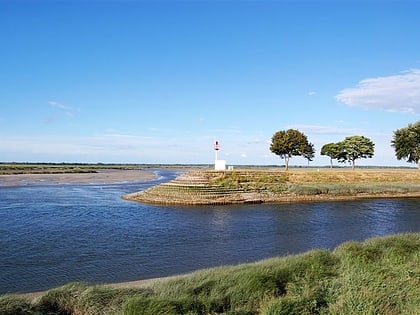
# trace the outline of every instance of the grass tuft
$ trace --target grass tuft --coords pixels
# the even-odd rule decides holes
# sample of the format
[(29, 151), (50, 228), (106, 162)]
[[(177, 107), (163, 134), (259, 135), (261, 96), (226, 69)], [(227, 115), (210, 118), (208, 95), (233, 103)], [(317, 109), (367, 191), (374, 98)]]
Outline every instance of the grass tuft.
[(30, 303), (24, 299), (13, 295), (5, 295), (0, 297), (0, 314), (3, 315), (40, 315)]

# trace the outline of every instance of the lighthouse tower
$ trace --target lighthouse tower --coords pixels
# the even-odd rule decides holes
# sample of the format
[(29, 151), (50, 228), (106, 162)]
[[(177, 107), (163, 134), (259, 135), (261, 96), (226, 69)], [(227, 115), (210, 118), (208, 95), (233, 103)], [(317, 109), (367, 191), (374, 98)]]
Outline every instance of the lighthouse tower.
[(226, 168), (226, 161), (224, 160), (219, 160), (218, 155), (218, 153), (220, 149), (220, 145), (218, 140), (216, 140), (214, 145), (215, 155), (215, 170), (225, 170)]

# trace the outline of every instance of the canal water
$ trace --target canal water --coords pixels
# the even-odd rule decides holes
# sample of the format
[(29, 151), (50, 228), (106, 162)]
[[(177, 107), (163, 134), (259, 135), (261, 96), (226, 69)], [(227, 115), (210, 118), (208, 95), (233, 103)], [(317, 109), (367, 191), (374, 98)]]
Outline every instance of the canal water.
[(420, 232), (420, 199), (376, 199), (359, 201), (287, 204), (183, 207), (150, 205), (123, 200), (120, 195), (137, 191), (174, 178), (177, 174), (171, 171), (159, 170), (159, 180), (145, 182), (98, 185), (94, 184), (36, 185), (17, 187), (0, 187), (0, 294), (46, 290), (69, 282), (80, 281), (96, 284), (138, 280), (184, 273), (203, 268), (255, 261), (270, 257), (297, 253), (316, 248), (332, 249), (344, 241), (352, 240), (361, 241), (371, 237), (404, 232)]

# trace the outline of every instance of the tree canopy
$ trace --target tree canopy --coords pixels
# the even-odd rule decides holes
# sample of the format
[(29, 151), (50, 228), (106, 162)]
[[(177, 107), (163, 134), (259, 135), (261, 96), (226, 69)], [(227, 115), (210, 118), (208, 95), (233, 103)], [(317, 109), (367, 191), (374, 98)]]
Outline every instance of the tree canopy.
[(338, 162), (345, 162), (347, 161), (351, 163), (353, 170), (355, 167), (355, 161), (360, 158), (372, 158), (374, 154), (374, 143), (368, 138), (361, 136), (354, 136), (346, 137), (343, 141), (338, 143), (341, 152), (338, 157)]
[(391, 142), (392, 147), (394, 147), (397, 159), (399, 160), (403, 159), (407, 159), (407, 162), (417, 163), (419, 170), (420, 168), (420, 120), (417, 123), (411, 124), (404, 128), (399, 129), (394, 132), (393, 140)]
[(336, 159), (340, 162), (350, 162), (354, 170), (355, 166), (355, 161), (360, 158), (369, 158), (373, 157), (374, 153), (374, 143), (368, 138), (361, 136), (355, 135), (357, 136), (352, 136), (346, 137), (343, 141), (335, 143), (329, 143), (324, 145), (321, 150), (321, 155), (325, 155), (330, 157), (331, 168), (332, 166), (332, 160)]
[(329, 144), (325, 144), (321, 149), (321, 155), (325, 155), (330, 157), (330, 168), (334, 167), (333, 166), (333, 159), (337, 159), (340, 157), (341, 149), (339, 143), (327, 143)]
[(312, 160), (315, 154), (314, 145), (308, 141), (307, 136), (301, 132), (297, 130), (293, 129), (289, 129), (285, 131), (278, 131), (273, 135), (272, 140), (270, 147), (271, 152), (279, 156), (285, 160), (285, 167), (287, 171), (288, 169), (289, 159), (293, 156), (301, 156), (307, 159), (309, 163)]

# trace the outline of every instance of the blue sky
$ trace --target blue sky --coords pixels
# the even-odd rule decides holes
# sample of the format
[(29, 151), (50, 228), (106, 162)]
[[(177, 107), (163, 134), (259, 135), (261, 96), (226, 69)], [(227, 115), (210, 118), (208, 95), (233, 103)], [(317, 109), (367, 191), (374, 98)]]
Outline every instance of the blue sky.
[[(272, 136), (276, 131), (294, 128), (304, 132), (317, 151), (312, 165), (328, 165), (329, 158), (318, 155), (323, 144), (344, 140), (348, 135), (364, 135), (375, 143), (375, 155), (372, 159), (358, 160), (359, 165), (411, 166), (404, 161), (397, 161), (390, 143), (394, 131), (420, 119), (420, 1), (414, 1), (190, 1), (16, 1), (0, 0), (0, 162), (200, 163), (214, 163), (213, 143), (217, 138), (222, 146), (218, 157), (230, 164), (272, 165), (284, 163), (268, 149)], [(293, 157), (290, 165), (307, 165), (303, 158)]]

